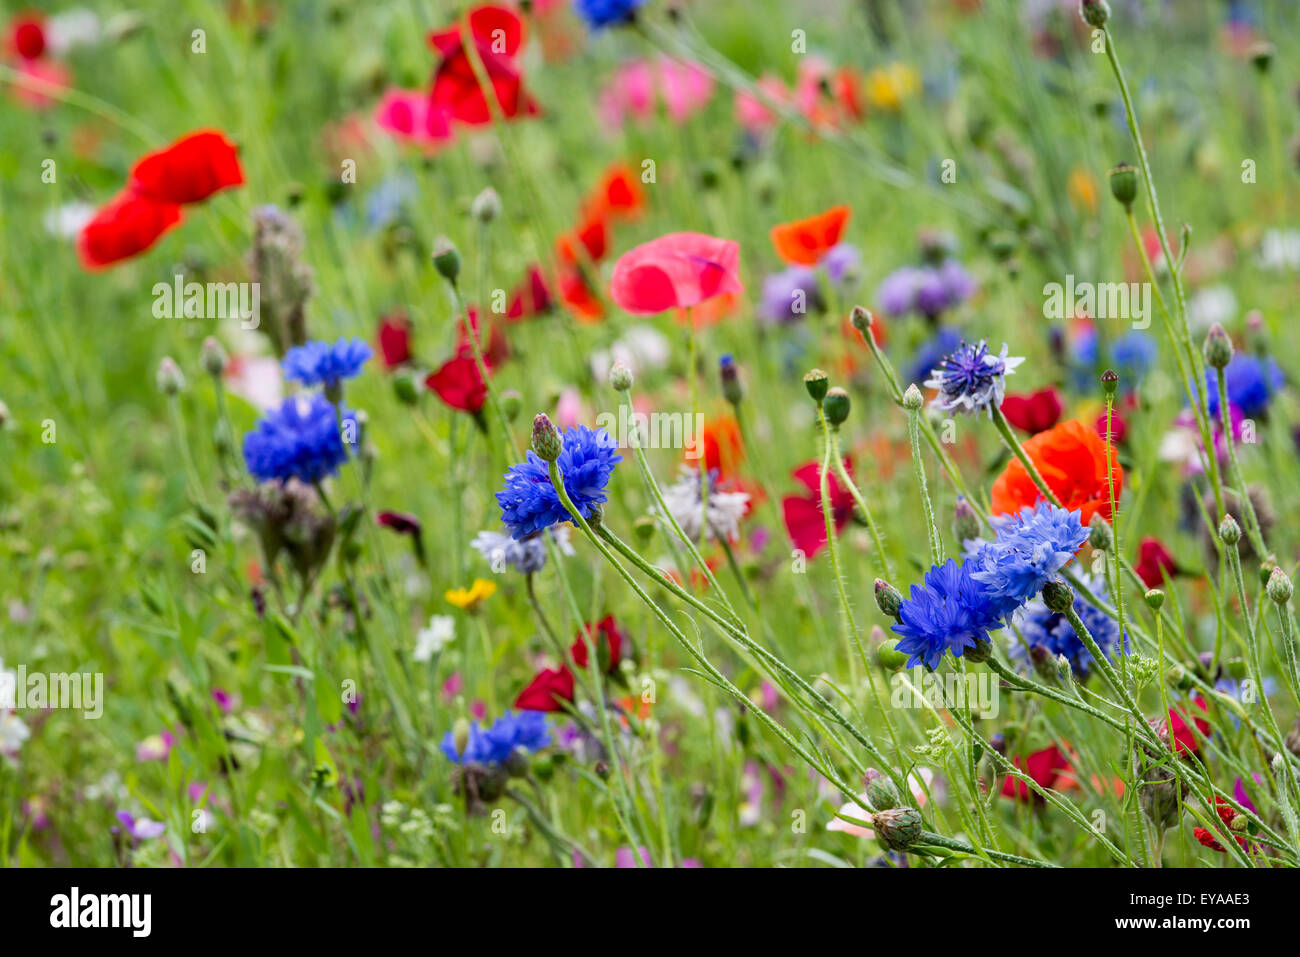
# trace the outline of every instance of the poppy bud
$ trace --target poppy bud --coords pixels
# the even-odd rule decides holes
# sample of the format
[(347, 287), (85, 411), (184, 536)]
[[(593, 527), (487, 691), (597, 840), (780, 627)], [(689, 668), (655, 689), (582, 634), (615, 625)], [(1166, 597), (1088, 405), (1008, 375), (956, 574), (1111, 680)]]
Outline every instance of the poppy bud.
[(1219, 527), (1219, 536), (1223, 543), (1230, 546), (1234, 546), (1240, 541), (1241, 535), (1241, 528), (1235, 519), (1230, 515), (1225, 515)]
[(204, 368), (211, 376), (220, 377), (224, 371), (228, 358), (227, 354), (218, 340), (210, 336), (205, 339), (202, 345), (201, 359)]
[(1088, 542), (1093, 548), (1105, 551), (1109, 551), (1113, 545), (1113, 531), (1110, 525), (1101, 514), (1097, 512), (1090, 521)]
[(1229, 364), (1233, 356), (1233, 345), (1222, 325), (1216, 322), (1211, 327), (1205, 338), (1203, 346), (1203, 354), (1208, 365), (1216, 369), (1222, 369)]
[(905, 850), (920, 839), (922, 831), (922, 823), (920, 813), (912, 807), (886, 809), (872, 815), (871, 821), (876, 834), (886, 846), (892, 850), (900, 851)]
[(1080, 7), (1080, 14), (1085, 23), (1094, 28), (1103, 28), (1110, 16), (1110, 9), (1106, 0), (1081, 0)]
[(955, 537), (960, 544), (978, 537), (980, 528), (978, 519), (972, 507), (963, 495), (958, 495), (954, 508), (953, 529)]
[(850, 320), (854, 328), (865, 337), (873, 322), (873, 316), (870, 311), (859, 305), (855, 305), (851, 311)]
[(877, 578), (874, 583), (874, 592), (877, 604), (881, 611), (889, 617), (897, 618), (902, 600), (902, 595), (895, 587), (883, 579)]
[(632, 387), (634, 379), (632, 372), (622, 361), (616, 361), (612, 366), (608, 376), (611, 387), (618, 392), (627, 392)]
[(512, 422), (516, 420), (522, 408), (522, 397), (518, 391), (512, 389), (502, 392), (500, 398), (500, 404), (502, 412), (508, 420)]
[(826, 373), (819, 369), (813, 369), (804, 375), (804, 384), (813, 401), (820, 404), (826, 396), (829, 386), (829, 381)]
[(1062, 580), (1058, 579), (1046, 584), (1042, 591), (1042, 599), (1049, 609), (1055, 612), (1063, 613), (1073, 605), (1074, 594), (1071, 588)]
[(1146, 591), (1144, 597), (1146, 602), (1151, 609), (1158, 613), (1163, 605), (1165, 597), (1163, 590), (1153, 588)]
[(899, 807), (902, 803), (898, 790), (888, 776), (875, 769), (868, 769), (865, 775), (867, 800), (875, 810), (880, 811)]
[(599, 760), (596, 764), (594, 769), (597, 776), (603, 781), (609, 780), (610, 775), (610, 768), (607, 762), (603, 760)]
[(876, 653), (878, 662), (887, 671), (899, 671), (907, 664), (908, 655), (897, 650), (898, 641), (894, 638), (881, 644)]
[(419, 379), (410, 372), (401, 372), (393, 377), (393, 389), (396, 397), (403, 405), (414, 406), (419, 400)]
[(828, 390), (822, 402), (822, 406), (827, 419), (832, 427), (838, 427), (846, 420), (850, 411), (851, 401), (847, 391), (840, 387), (835, 387)]
[(535, 416), (531, 440), (532, 449), (543, 461), (552, 462), (558, 459), (563, 447), (563, 440), (553, 422), (544, 413), (540, 413)]
[(731, 354), (724, 354), (719, 361), (719, 369), (722, 394), (732, 406), (736, 406), (742, 401), (744, 394), (743, 386), (739, 378), (738, 369)]
[(904, 408), (910, 411), (918, 411), (922, 406), (924, 401), (921, 392), (914, 382), (909, 385), (902, 398), (902, 404)]
[(1268, 596), (1279, 605), (1284, 605), (1289, 602), (1293, 594), (1293, 585), (1290, 579), (1281, 568), (1274, 568), (1271, 574), (1266, 588)]
[(476, 196), (471, 205), (471, 215), (479, 222), (485, 224), (492, 222), (502, 214), (502, 204), (499, 196), (493, 188), (487, 187)]
[(168, 396), (174, 396), (184, 389), (186, 385), (184, 375), (175, 361), (169, 356), (163, 358), (159, 365), (156, 376), (156, 383), (159, 391)]
[(1126, 163), (1121, 163), (1108, 172), (1108, 181), (1113, 197), (1123, 204), (1126, 210), (1130, 209), (1137, 195), (1138, 183), (1137, 170), (1132, 166)]
[(1253, 44), (1248, 53), (1253, 65), (1259, 73), (1264, 74), (1268, 72), (1276, 52), (1274, 45), (1267, 41), (1261, 41)]
[(1102, 388), (1106, 395), (1114, 395), (1118, 386), (1119, 376), (1114, 370), (1107, 369), (1101, 377)]
[(435, 241), (432, 256), (432, 262), (439, 275), (453, 285), (457, 282), (461, 266), (461, 258), (455, 246), (445, 237), (440, 237)]

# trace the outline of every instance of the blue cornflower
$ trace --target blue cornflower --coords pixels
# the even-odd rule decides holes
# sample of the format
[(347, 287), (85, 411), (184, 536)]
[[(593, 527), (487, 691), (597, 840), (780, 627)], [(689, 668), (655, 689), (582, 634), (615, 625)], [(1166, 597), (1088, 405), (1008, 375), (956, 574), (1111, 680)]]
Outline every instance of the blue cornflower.
[(1120, 337), (1111, 345), (1111, 359), (1116, 370), (1121, 376), (1120, 383), (1128, 389), (1135, 387), (1155, 365), (1157, 357), (1157, 346), (1153, 338), (1145, 333), (1134, 330)]
[[(296, 479), (308, 483), (315, 483), (336, 472), (348, 457), (340, 429), (335, 406), (319, 393), (289, 397), (279, 407), (268, 412), (244, 438), (243, 451), (250, 473), (260, 481)], [(354, 413), (343, 410), (342, 417), (345, 429), (355, 439), (358, 427)]]
[(976, 344), (964, 344), (940, 361), (930, 374), (931, 378), (924, 383), (927, 387), (939, 390), (939, 395), (935, 400), (936, 407), (946, 411), (973, 414), (983, 410), (992, 415), (992, 408), (1001, 405), (1005, 391), (1005, 376), (1012, 373), (1025, 360), (1021, 357), (1008, 357), (1008, 346), (1004, 343), (1000, 354), (994, 354), (989, 351), (984, 340)]
[[(1264, 360), (1249, 354), (1237, 354), (1225, 367), (1225, 379), (1230, 405), (1236, 406), (1247, 419), (1257, 417), (1266, 412), (1274, 393), (1285, 383), (1282, 372), (1276, 361), (1271, 358)], [(1210, 412), (1212, 416), (1218, 416), (1218, 370), (1211, 367), (1206, 369), (1206, 378)]]
[[(1030, 652), (1040, 648), (1054, 660), (1058, 655), (1064, 656), (1080, 680), (1086, 680), (1094, 662), (1093, 656), (1085, 646), (1064, 614), (1051, 611), (1041, 599), (1034, 599), (1016, 612), (1013, 621)], [(1116, 653), (1127, 653), (1127, 640), (1121, 641), (1119, 627), (1115, 620), (1085, 600), (1077, 591), (1073, 603), (1073, 609), (1107, 658), (1112, 659)], [(1086, 576), (1082, 581), (1093, 594), (1103, 594), (1104, 584), (1100, 576)], [(1026, 647), (1017, 642), (1012, 649), (1012, 655), (1023, 659), (1026, 655)]]
[[(483, 530), (473, 540), (470, 545), (492, 564), (493, 571), (499, 572), (508, 567), (524, 574), (536, 573), (544, 567), (547, 559), (546, 544), (539, 534), (517, 541), (510, 536), (499, 532)], [(574, 555), (574, 550), (569, 541), (569, 530), (567, 526), (556, 526), (548, 531), (561, 554)]]
[(1055, 578), (1057, 572), (1071, 561), (1088, 536), (1088, 529), (1082, 525), (1079, 510), (1072, 511), (1040, 501), (1036, 507), (1026, 507), (999, 528), (996, 541), (982, 546), (972, 560), (978, 567), (972, 570), (972, 577), (986, 586), (992, 600), (1001, 605), (1004, 614), (1030, 600)]
[(459, 764), (480, 764), (487, 765), (504, 763), (519, 747), (532, 753), (552, 743), (548, 719), (542, 711), (522, 711), (516, 714), (508, 710), (489, 728), (481, 729), (476, 721), (471, 724), (463, 753), (457, 753), (454, 731), (447, 731), (439, 747), (448, 759)]
[[(520, 540), (551, 526), (572, 520), (551, 484), (547, 463), (530, 449), (525, 462), (512, 466), (505, 475), (505, 487), (496, 494), (504, 522), (515, 540)], [(607, 500), (604, 492), (616, 464), (622, 461), (617, 444), (604, 429), (592, 430), (579, 424), (563, 433), (563, 448), (557, 461), (566, 492), (583, 518), (590, 518), (595, 506)]]
[(322, 385), (327, 389), (337, 388), (342, 379), (356, 377), (364, 364), (374, 354), (370, 346), (360, 339), (341, 339), (334, 343), (314, 341), (289, 349), (281, 363), (287, 378), (308, 386)]
[(636, 10), (645, 4), (646, 0), (575, 0), (575, 9), (591, 28), (596, 30), (632, 21)]
[(959, 658), (963, 652), (989, 640), (989, 632), (1002, 627), (1002, 613), (990, 597), (986, 588), (972, 578), (968, 567), (950, 558), (943, 566), (933, 566), (926, 574), (922, 585), (913, 585), (908, 596), (900, 605), (898, 613), (900, 621), (891, 628), (902, 637), (896, 649), (909, 655), (908, 668), (922, 663), (933, 670), (947, 651)]
[(906, 382), (923, 382), (934, 368), (948, 355), (960, 347), (963, 339), (955, 329), (948, 327), (941, 327), (931, 339), (921, 345), (910, 362)]

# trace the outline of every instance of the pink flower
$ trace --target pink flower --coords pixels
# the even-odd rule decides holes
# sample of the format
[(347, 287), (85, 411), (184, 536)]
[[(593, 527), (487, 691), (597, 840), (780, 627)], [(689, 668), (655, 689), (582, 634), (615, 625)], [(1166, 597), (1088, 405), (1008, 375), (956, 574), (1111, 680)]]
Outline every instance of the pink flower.
[(718, 295), (744, 292), (739, 276), (739, 243), (697, 233), (672, 233), (638, 246), (623, 255), (614, 266), (610, 289), (612, 300), (629, 313), (654, 314), (673, 308), (688, 308)]
[[(776, 112), (760, 98), (744, 91), (738, 91), (735, 96), (734, 105), (736, 119), (746, 130), (752, 133), (764, 132), (777, 124), (779, 118)], [(765, 74), (757, 80), (757, 88), (771, 100), (778, 103), (788, 103), (791, 95), (784, 83), (779, 77), (771, 74)]]
[(662, 100), (668, 117), (679, 125), (708, 103), (714, 88), (714, 79), (703, 67), (694, 63), (683, 63), (664, 57), (654, 60), (637, 60), (621, 66), (598, 97), (598, 109), (603, 120), (611, 127), (621, 127), (629, 116), (636, 121), (647, 121), (653, 117), (657, 103)]
[(175, 737), (168, 731), (164, 730), (158, 734), (152, 735), (138, 743), (136, 747), (136, 760), (141, 761), (166, 760), (175, 741)]
[(392, 88), (384, 93), (374, 112), (374, 121), (380, 129), (402, 142), (418, 145), (430, 150), (444, 145), (452, 140), (453, 134), (450, 119), (445, 109), (434, 104), (426, 91)]

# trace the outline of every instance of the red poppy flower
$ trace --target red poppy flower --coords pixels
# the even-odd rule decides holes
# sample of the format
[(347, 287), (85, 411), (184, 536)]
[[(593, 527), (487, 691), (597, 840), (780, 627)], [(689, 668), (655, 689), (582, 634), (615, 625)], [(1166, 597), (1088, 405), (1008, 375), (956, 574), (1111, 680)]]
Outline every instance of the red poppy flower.
[(633, 219), (645, 208), (645, 195), (640, 183), (631, 169), (624, 164), (618, 163), (609, 168), (585, 205), (588, 214), (600, 217), (611, 216)]
[(621, 256), (614, 266), (610, 287), (611, 296), (618, 305), (630, 313), (653, 314), (676, 308), (690, 307), (718, 295), (744, 292), (738, 276), (739, 260), (739, 243), (697, 233), (672, 233), (638, 246)]
[(515, 700), (514, 707), (523, 710), (554, 712), (564, 711), (562, 702), (570, 702), (574, 701), (575, 683), (574, 677), (567, 667), (562, 666), (556, 669), (545, 669), (538, 673), (530, 684), (522, 690)]
[[(1028, 775), (1039, 787), (1050, 788), (1056, 787), (1058, 780), (1072, 771), (1068, 756), (1061, 751), (1057, 745), (1053, 744), (1049, 747), (1032, 753), (1026, 758), (1017, 757), (1013, 761), (1015, 767)], [(1027, 783), (1007, 774), (1001, 791), (1002, 795), (1024, 801), (1042, 798), (1036, 792), (1032, 792)]]
[(716, 471), (720, 480), (734, 477), (744, 454), (743, 441), (737, 421), (729, 416), (706, 421), (699, 436), (692, 436), (685, 449), (685, 458), (688, 465), (698, 468), (701, 455), (699, 445), (703, 445), (704, 468), (709, 471)]
[(1157, 537), (1145, 537), (1139, 543), (1138, 560), (1134, 569), (1148, 589), (1164, 587), (1166, 574), (1171, 575), (1177, 570), (1173, 556)]
[(1008, 422), (1013, 426), (1032, 435), (1052, 428), (1058, 423), (1062, 412), (1062, 403), (1056, 388), (1048, 387), (1032, 393), (1006, 394), (1001, 409)]
[(604, 309), (601, 301), (591, 288), (582, 270), (575, 268), (563, 271), (557, 279), (557, 292), (560, 299), (579, 321), (589, 323), (600, 321), (604, 315)]
[[(1095, 513), (1111, 520), (1105, 445), (1095, 431), (1077, 420), (1069, 420), (1029, 439), (1023, 447), (1049, 488), (1067, 510), (1080, 510), (1082, 523), (1086, 528)], [(1033, 507), (1042, 497), (1038, 488), (1018, 459), (1013, 459), (994, 484), (991, 495), (991, 509), (994, 514), (1015, 514), (1025, 507)], [(1123, 475), (1116, 452), (1112, 447), (1110, 458), (1116, 501), (1120, 497)]]
[(243, 184), (244, 178), (236, 148), (219, 130), (200, 130), (182, 137), (168, 147), (140, 158), (130, 172), (129, 187), (142, 196), (161, 202), (184, 204), (201, 201), (222, 189)]
[[(819, 462), (809, 462), (794, 471), (793, 477), (811, 493), (804, 496), (788, 496), (782, 500), (783, 515), (789, 535), (794, 547), (804, 552), (809, 559), (813, 557), (827, 545), (825, 520), (820, 499), (820, 486), (821, 468)], [(853, 515), (855, 505), (851, 492), (839, 483), (833, 472), (828, 478), (828, 490), (834, 527), (837, 535)], [(845, 457), (844, 464), (851, 476), (852, 463)]]
[(480, 412), (486, 400), (487, 392), (486, 384), (479, 373), (477, 365), (473, 357), (458, 355), (443, 364), (440, 368), (426, 377), (426, 386), (437, 394), (442, 401), (452, 408), (476, 414)]
[(523, 281), (512, 293), (506, 312), (507, 320), (517, 320), (548, 312), (553, 306), (553, 300), (540, 266), (532, 265)]
[(39, 59), (44, 53), (47, 45), (43, 17), (36, 13), (21, 14), (10, 24), (10, 45), (20, 58), (27, 60)]
[(453, 132), (448, 113), (433, 102), (425, 91), (415, 90), (389, 89), (383, 96), (374, 111), (374, 121), (378, 127), (400, 141), (431, 148), (443, 145), (452, 140)]
[[(469, 31), (477, 54), (502, 114), (508, 118), (539, 113), (537, 105), (524, 90), (521, 75), (513, 60), (523, 44), (525, 33), (524, 24), (514, 12), (505, 7), (488, 4), (473, 9), (469, 14)], [(463, 24), (458, 23), (440, 31), (434, 31), (428, 36), (429, 43), (443, 58), (435, 72), (431, 97), (433, 103), (459, 121), (471, 125), (483, 125), (492, 122), (492, 111), (464, 45)]]
[[(1215, 795), (1215, 811), (1226, 828), (1230, 828), (1239, 813), (1221, 796)], [(1194, 836), (1200, 844), (1221, 853), (1226, 853), (1226, 849), (1217, 839), (1215, 833), (1203, 827), (1194, 827), (1193, 832)], [(1242, 848), (1251, 849), (1246, 838), (1240, 835), (1233, 834), (1234, 838)]]
[(422, 525), (417, 516), (411, 514), (392, 511), (381, 511), (376, 516), (376, 523), (381, 526), (386, 527), (397, 533), (417, 536), (421, 533)]
[(410, 344), (413, 327), (405, 312), (399, 310), (382, 317), (377, 334), (377, 344), (384, 367), (390, 370), (411, 361), (412, 355)]
[(850, 207), (841, 205), (805, 219), (777, 225), (770, 230), (771, 241), (779, 257), (789, 265), (815, 266), (826, 253), (838, 243), (851, 213)]
[[(587, 624), (584, 631), (592, 635), (599, 659), (602, 652), (608, 657), (607, 672), (614, 672), (621, 661), (625, 638), (612, 616), (607, 616), (594, 626)], [(582, 632), (578, 632), (570, 651), (575, 663), (580, 668), (588, 667), (588, 648)]]
[[(1208, 721), (1192, 715), (1196, 731), (1186, 720), (1188, 714), (1185, 703), (1169, 709), (1167, 717), (1167, 727), (1170, 738), (1174, 743), (1175, 752), (1188, 751), (1195, 753), (1199, 751), (1201, 739), (1209, 735), (1210, 727)], [(1203, 697), (1197, 696), (1191, 702), (1203, 712), (1208, 712), (1208, 705)]]
[(586, 261), (599, 262), (605, 257), (608, 251), (609, 233), (608, 225), (603, 216), (588, 216), (572, 233), (561, 236), (556, 242), (556, 252), (561, 261), (573, 265)]
[(158, 202), (127, 191), (120, 194), (100, 209), (91, 221), (82, 228), (77, 241), (78, 254), (84, 267), (89, 270), (96, 270), (136, 255), (147, 249), (167, 231), (177, 225), (182, 219), (182, 209), (176, 204)]

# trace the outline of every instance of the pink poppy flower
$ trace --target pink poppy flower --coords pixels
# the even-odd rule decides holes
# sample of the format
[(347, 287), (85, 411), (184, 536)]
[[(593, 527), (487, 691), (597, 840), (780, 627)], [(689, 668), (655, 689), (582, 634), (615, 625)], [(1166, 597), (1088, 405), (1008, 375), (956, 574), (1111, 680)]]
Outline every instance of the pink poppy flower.
[(374, 111), (374, 121), (379, 128), (401, 142), (417, 145), (430, 149), (444, 145), (452, 140), (453, 134), (450, 118), (446, 110), (433, 102), (426, 91), (393, 88), (386, 91)]
[(612, 299), (628, 313), (653, 314), (673, 308), (684, 308), (696, 305), (718, 295), (744, 292), (738, 275), (740, 246), (735, 242), (697, 233), (672, 233), (638, 246), (624, 254), (614, 266), (610, 289)]
[(670, 121), (680, 124), (708, 103), (714, 90), (714, 78), (701, 66), (694, 63), (682, 63), (665, 57), (653, 61), (639, 60), (625, 64), (617, 70), (598, 98), (598, 109), (603, 120), (611, 127), (620, 127), (628, 117), (640, 122), (652, 119), (658, 102), (662, 102)]

